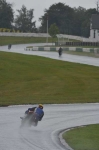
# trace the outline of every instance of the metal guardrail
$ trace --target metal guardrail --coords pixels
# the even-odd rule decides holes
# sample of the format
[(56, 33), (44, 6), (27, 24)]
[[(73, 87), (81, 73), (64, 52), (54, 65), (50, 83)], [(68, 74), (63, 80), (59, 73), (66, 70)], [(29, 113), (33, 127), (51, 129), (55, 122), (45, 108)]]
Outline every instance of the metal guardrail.
[[(78, 47), (80, 48), (76, 47), (63, 47), (63, 51), (70, 51), (83, 52), (88, 52), (95, 53), (99, 53), (99, 48), (82, 48)], [(23, 50), (30, 51), (58, 51), (59, 49), (59, 47), (33, 47), (31, 48), (26, 48)]]

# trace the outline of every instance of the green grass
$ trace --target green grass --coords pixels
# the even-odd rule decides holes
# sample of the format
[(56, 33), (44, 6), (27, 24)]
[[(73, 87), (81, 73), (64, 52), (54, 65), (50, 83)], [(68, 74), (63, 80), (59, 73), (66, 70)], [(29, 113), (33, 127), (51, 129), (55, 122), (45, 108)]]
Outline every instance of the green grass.
[(99, 102), (99, 67), (90, 66), (86, 65), (67, 62), (36, 56), (31, 56), (20, 54), (10, 53), (4, 52), (0, 52), (0, 104), (1, 106), (14, 104), (25, 104), (44, 103), (48, 104), (50, 103), (54, 104), (55, 103), (59, 104), (64, 103), (94, 103)]
[(73, 129), (63, 134), (63, 137), (69, 145), (71, 147), (75, 150), (99, 150), (99, 124), (95, 124), (97, 125), (90, 125), (85, 127), (81, 127), (79, 128)]
[[(0, 43), (1, 47), (3, 45), (8, 45), (9, 43), (14, 44), (21, 44), (34, 43), (46, 43), (46, 37), (42, 38), (44, 37), (14, 37), (0, 36)], [(56, 40), (57, 42), (57, 38), (52, 39), (54, 38), (48, 38), (48, 42), (51, 42), (49, 43), (54, 42), (54, 44)]]
[(92, 52), (82, 52), (70, 51), (66, 51), (62, 52), (65, 53), (75, 55), (85, 56), (94, 57), (98, 58), (99, 56), (99, 54), (96, 54)]

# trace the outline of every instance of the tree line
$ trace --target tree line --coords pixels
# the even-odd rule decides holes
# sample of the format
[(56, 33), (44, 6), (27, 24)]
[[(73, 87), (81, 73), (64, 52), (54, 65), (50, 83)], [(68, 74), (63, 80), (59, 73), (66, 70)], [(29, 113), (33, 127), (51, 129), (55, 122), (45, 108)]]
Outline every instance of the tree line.
[(11, 3), (6, 2), (6, 0), (0, 0), (0, 28), (5, 28), (13, 30), (17, 30), (21, 32), (31, 32), (38, 33), (36, 32), (45, 33), (47, 32), (47, 22), (48, 20), (48, 25), (49, 31), (54, 32), (54, 29), (57, 29), (57, 32), (63, 34), (76, 35), (78, 36), (89, 37), (90, 33), (90, 21), (92, 14), (96, 14), (98, 13), (96, 9), (94, 8), (86, 9), (79, 6), (77, 9), (76, 7), (72, 8), (71, 7), (60, 2), (58, 3), (56, 3), (50, 6), (49, 9), (45, 9), (44, 11), (44, 15), (39, 18), (39, 20), (41, 23), (40, 27), (37, 28), (36, 26), (36, 22), (34, 19), (34, 9), (30, 9), (28, 10), (25, 5), (22, 5), (22, 8), (19, 10), (17, 10), (18, 15), (17, 13), (16, 17), (14, 17), (14, 13), (13, 6)]

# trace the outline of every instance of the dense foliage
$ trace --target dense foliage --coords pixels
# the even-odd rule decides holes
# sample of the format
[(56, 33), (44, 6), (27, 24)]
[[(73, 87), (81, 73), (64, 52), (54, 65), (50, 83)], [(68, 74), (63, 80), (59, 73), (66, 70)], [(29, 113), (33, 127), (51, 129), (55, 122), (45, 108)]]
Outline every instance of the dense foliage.
[(12, 4), (6, 2), (6, 0), (0, 0), (0, 28), (7, 28), (11, 29), (12, 28), (12, 24), (14, 19), (14, 13), (12, 8)]
[(40, 30), (42, 32), (46, 32), (46, 23), (47, 17), (48, 15), (49, 26), (50, 28), (51, 24), (57, 23), (56, 24), (56, 26), (59, 28), (60, 32), (60, 33), (64, 34), (68, 34), (82, 36), (89, 37), (90, 27), (90, 22), (91, 16), (92, 14), (96, 14), (97, 13), (96, 9), (90, 9), (86, 10), (85, 8), (81, 7), (76, 8), (72, 8), (62, 3), (56, 3), (58, 4), (53, 4), (53, 5), (48, 8), (50, 9), (45, 9), (44, 14), (45, 15), (38, 19), (41, 21), (41, 25)]
[[(89, 37), (90, 31), (90, 21), (92, 14), (94, 14), (98, 13), (96, 9), (86, 9), (82, 7), (79, 6), (78, 8), (72, 8), (65, 4), (60, 2), (58, 3), (56, 3), (50, 6), (49, 9), (45, 9), (44, 11), (44, 15), (39, 18), (39, 21), (41, 21), (41, 26), (37, 29), (35, 23), (35, 21), (33, 21), (34, 17), (33, 13), (34, 11), (34, 9), (27, 10), (27, 8), (23, 5), (21, 9), (19, 11), (18, 9), (18, 14), (14, 19), (14, 12), (12, 8), (12, 4), (6, 2), (6, 0), (0, 0), (0, 28), (16, 29), (17, 30), (24, 32), (37, 32), (46, 33), (47, 31), (47, 20), (48, 22), (48, 28), (52, 27), (51, 25), (55, 24), (61, 34), (65, 34), (76, 35), (85, 37)], [(16, 24), (12, 26), (13, 23), (15, 23)]]
[(32, 21), (34, 17), (33, 14), (34, 9), (33, 11), (33, 9), (27, 10), (27, 8), (23, 5), (21, 9), (22, 10), (17, 10), (19, 14), (17, 16), (15, 19), (15, 27), (21, 31), (26, 32), (36, 32), (35, 21), (34, 22)]
[(56, 36), (56, 34), (59, 34), (59, 30), (55, 23), (51, 25), (48, 32), (49, 32), (50, 36), (52, 36), (54, 39)]

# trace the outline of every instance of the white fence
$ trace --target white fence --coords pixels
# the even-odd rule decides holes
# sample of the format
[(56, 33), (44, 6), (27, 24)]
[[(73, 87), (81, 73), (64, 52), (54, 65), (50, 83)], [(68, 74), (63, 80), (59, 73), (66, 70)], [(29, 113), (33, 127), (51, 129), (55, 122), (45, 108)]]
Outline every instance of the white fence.
[(50, 35), (46, 33), (19, 33), (5, 32), (0, 32), (0, 36), (8, 36), (21, 37), (50, 37)]

